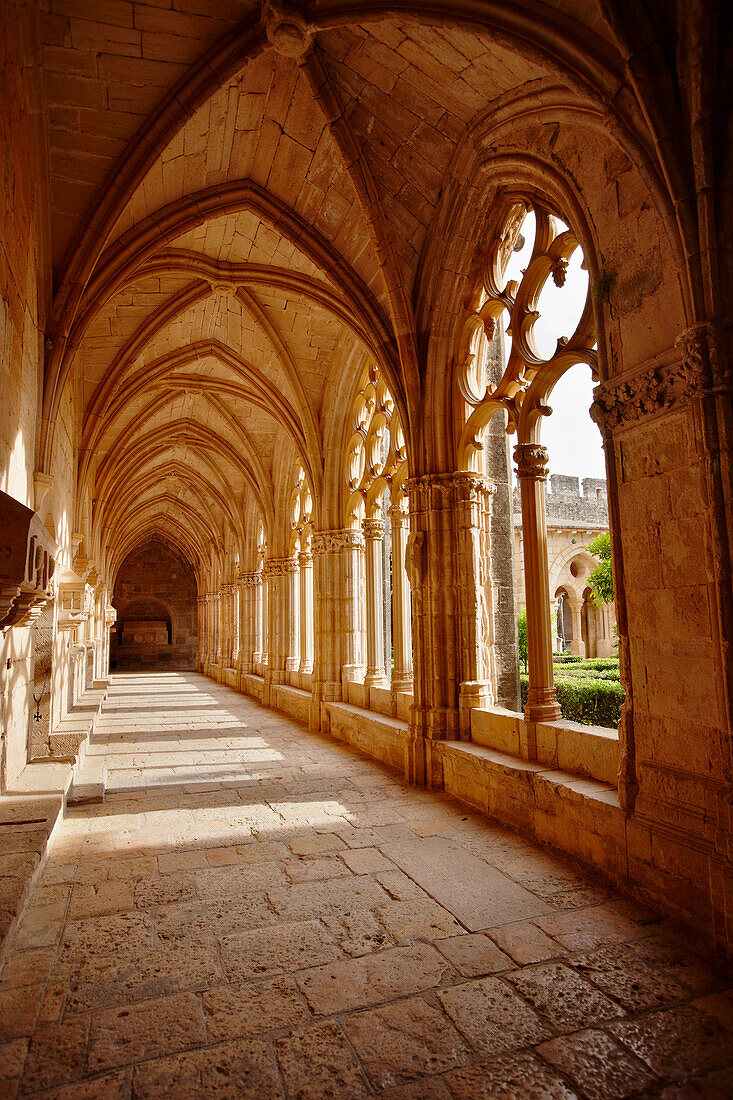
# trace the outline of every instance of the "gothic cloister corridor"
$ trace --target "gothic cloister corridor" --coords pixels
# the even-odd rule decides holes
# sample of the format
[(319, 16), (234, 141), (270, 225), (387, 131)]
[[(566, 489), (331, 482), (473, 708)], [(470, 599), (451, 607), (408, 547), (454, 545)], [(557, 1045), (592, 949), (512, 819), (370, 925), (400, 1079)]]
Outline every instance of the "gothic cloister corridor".
[(106, 802), (69, 809), (9, 952), (0, 990), (1, 1094), (65, 1098), (162, 1097), (351, 1098), (373, 1095), (428, 1098), (664, 1096), (668, 1100), (728, 1096), (733, 1088), (733, 1004), (730, 973), (668, 919), (619, 895), (599, 878), (438, 792), (417, 789), (354, 751), (196, 673), (113, 675), (106, 707), (88, 751), (88, 766), (106, 774)]

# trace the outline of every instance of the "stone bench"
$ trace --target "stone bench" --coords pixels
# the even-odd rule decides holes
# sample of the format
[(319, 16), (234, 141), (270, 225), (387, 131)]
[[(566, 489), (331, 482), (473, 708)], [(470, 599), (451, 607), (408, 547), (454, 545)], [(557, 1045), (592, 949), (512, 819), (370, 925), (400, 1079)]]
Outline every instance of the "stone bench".
[(405, 774), (406, 770), (409, 738), (408, 726), (406, 722), (345, 703), (323, 703), (322, 710), (327, 716), (327, 731), (337, 739), (345, 742)]
[(271, 693), (272, 704), (279, 710), (283, 711), (297, 720), (307, 725), (309, 721), (311, 700), (311, 693), (285, 684), (272, 685)]
[(530, 761), (470, 742), (443, 741), (435, 743), (433, 754), (442, 762), (443, 786), (446, 792), (486, 814), (523, 831), (531, 831), (538, 840), (549, 843), (605, 870), (618, 881), (627, 878), (625, 819), (615, 784), (585, 778), (537, 761)]

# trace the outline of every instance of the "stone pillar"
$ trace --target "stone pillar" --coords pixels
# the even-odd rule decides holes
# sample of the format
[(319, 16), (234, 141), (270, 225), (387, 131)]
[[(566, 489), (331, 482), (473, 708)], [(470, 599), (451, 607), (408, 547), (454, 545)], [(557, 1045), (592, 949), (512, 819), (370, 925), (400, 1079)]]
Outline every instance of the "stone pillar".
[(493, 487), (488, 478), (475, 473), (429, 474), (406, 482), (410, 505), (410, 530), (406, 553), (406, 567), (412, 590), (412, 620), (415, 663), (413, 675), (415, 700), (411, 711), (408, 777), (412, 782), (441, 785), (443, 767), (439, 758), (433, 758), (431, 743), (436, 740), (457, 739), (470, 733), (470, 709), (492, 702), (490, 651), (491, 643), (490, 614), (488, 499)]
[(299, 567), (293, 558), (271, 558), (266, 561), (263, 572), (268, 584), (268, 615), (269, 619), (268, 640), (268, 662), (265, 674), (265, 685), (263, 701), (266, 706), (271, 705), (271, 686), (285, 682), (288, 666), (292, 659), (291, 647), (294, 637), (291, 620), (296, 608), (292, 607), (293, 577)]
[(460, 612), (460, 630), (459, 637), (461, 672), (459, 695), (459, 731), (462, 739), (470, 740), (471, 709), (492, 706), (495, 701), (494, 689), (496, 681), (493, 646), (494, 615), (493, 594), (490, 572), (490, 508), (494, 485), (484, 474), (456, 473), (453, 478), (457, 544)]
[(300, 582), (300, 672), (306, 674), (312, 673), (313, 667), (314, 621), (313, 596), (314, 583), (313, 574), (313, 553), (308, 550), (304, 550), (299, 553)]
[(411, 598), (405, 563), (405, 555), (409, 530), (409, 515), (407, 500), (403, 498), (389, 508), (391, 527), (393, 603), (393, 618), (394, 668), (392, 678), (392, 691), (408, 691), (412, 689), (413, 676), (412, 661)]
[(299, 672), (301, 659), (300, 647), (301, 643), (300, 621), (301, 615), (300, 576), (300, 569), (298, 559), (292, 558), (292, 567), (288, 575), (289, 579), (288, 604), (289, 610), (287, 626), (286, 661), (286, 672)]
[(322, 704), (347, 698), (347, 683), (360, 678), (363, 668), (360, 661), (358, 603), (360, 593), (358, 587), (364, 539), (361, 531), (345, 529), (313, 532), (312, 549), (314, 568), (314, 649), (311, 691), (310, 729), (329, 728), (322, 710)]
[(252, 658), (253, 665), (252, 672), (262, 662), (264, 649), (264, 586), (262, 572), (256, 572), (248, 575), (252, 578), (252, 606), (254, 629), (254, 650)]
[(572, 619), (572, 630), (573, 636), (571, 641), (570, 652), (575, 655), (585, 656), (585, 645), (582, 635), (582, 605), (576, 600), (570, 603)]
[(520, 485), (527, 617), (529, 686), (525, 717), (528, 722), (554, 721), (561, 717), (561, 710), (556, 698), (553, 670), (545, 504), (545, 486), (548, 470), (548, 453), (545, 447), (532, 443), (519, 443), (513, 451)]
[(362, 531), (347, 529), (328, 533), (330, 542), (343, 557), (342, 568), (342, 583), (343, 617), (342, 626), (344, 645), (343, 661), (340, 672), (342, 682), (361, 682), (364, 674), (364, 656), (362, 648), (363, 631), (362, 626), (365, 599), (362, 581), (365, 541)]
[(367, 668), (364, 682), (366, 687), (384, 687), (388, 685), (384, 667), (384, 646), (382, 601), (383, 595), (382, 544), (385, 527), (384, 521), (376, 518), (363, 520), (363, 528), (366, 550), (366, 598), (367, 634)]
[(205, 595), (199, 595), (196, 597), (197, 607), (197, 642), (196, 667), (198, 671), (203, 671), (205, 660), (205, 621), (206, 599)]
[(240, 675), (253, 672), (255, 663), (258, 658), (257, 653), (258, 641), (257, 632), (258, 626), (256, 617), (255, 592), (261, 589), (261, 574), (254, 572), (239, 574), (238, 583), (239, 617), (239, 643), (238, 666)]

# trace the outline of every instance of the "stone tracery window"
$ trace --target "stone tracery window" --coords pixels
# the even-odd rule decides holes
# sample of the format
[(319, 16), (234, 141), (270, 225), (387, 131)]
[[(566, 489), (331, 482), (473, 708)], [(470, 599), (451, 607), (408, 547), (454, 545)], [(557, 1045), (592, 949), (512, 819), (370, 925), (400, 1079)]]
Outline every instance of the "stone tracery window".
[[(377, 365), (372, 362), (364, 369), (352, 411), (353, 433), (346, 446), (345, 461), (346, 501), (345, 528), (363, 532), (363, 549), (356, 541), (352, 553), (352, 568), (355, 575), (357, 621), (354, 629), (360, 644), (355, 647), (354, 664), (363, 668), (366, 655), (365, 686), (384, 687), (390, 680), (394, 689), (408, 689), (412, 683), (412, 657), (409, 586), (405, 569), (405, 554), (408, 526), (408, 505), (404, 487), (407, 476), (407, 454), (403, 427), (391, 393)], [(356, 679), (356, 671), (349, 669), (347, 674)]]
[[(540, 441), (542, 418), (552, 412), (547, 402), (555, 384), (573, 365), (587, 364), (596, 378), (597, 362), (595, 326), (586, 262), (576, 234), (545, 204), (515, 193), (506, 193), (497, 204), (489, 240), (482, 257), (481, 276), (461, 336), (456, 362), (454, 404), (458, 467), (463, 470), (482, 472), (484, 436), (493, 417), (502, 410), (507, 416), (507, 432), (518, 437), (514, 453), (521, 492), (523, 545), (527, 594), (529, 669), (529, 694), (525, 715), (530, 722), (560, 718), (553, 681), (551, 603), (548, 578), (545, 497), (548, 453)], [(500, 371), (491, 376), (489, 371), (490, 347), (500, 352)]]

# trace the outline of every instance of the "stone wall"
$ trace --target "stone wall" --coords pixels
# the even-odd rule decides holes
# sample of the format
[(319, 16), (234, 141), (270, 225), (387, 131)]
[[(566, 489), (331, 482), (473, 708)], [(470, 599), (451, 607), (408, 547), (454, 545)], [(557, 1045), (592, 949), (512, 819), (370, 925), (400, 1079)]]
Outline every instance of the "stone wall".
[[(122, 566), (117, 578), (112, 602), (117, 611), (117, 622), (112, 632), (111, 666), (118, 669), (151, 668), (195, 668), (197, 640), (197, 587), (192, 568), (161, 541), (152, 541), (129, 556)], [(169, 642), (159, 640), (157, 627), (161, 622), (170, 623)], [(151, 631), (140, 630), (140, 623), (151, 623)], [(132, 632), (126, 628), (129, 623), (137, 624)], [(152, 633), (156, 635), (155, 640), (147, 640)]]

